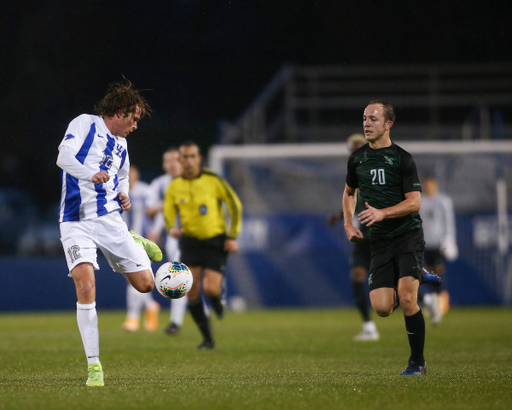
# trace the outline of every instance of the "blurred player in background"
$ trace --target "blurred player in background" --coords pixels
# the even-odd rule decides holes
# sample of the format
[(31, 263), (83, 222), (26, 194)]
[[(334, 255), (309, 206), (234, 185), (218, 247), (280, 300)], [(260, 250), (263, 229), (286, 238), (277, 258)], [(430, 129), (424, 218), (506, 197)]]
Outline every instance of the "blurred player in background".
[[(454, 209), (452, 199), (446, 194), (439, 192), (437, 180), (434, 175), (427, 175), (423, 181), (424, 193), (423, 191), (420, 213), (422, 219), (425, 238), (425, 265), (426, 269), (436, 272), (439, 276), (444, 276), (445, 272), (445, 260), (452, 261), (456, 260), (458, 256), (458, 249), (456, 241), (456, 231)], [(423, 295), (423, 303), (431, 318), (431, 322), (434, 326), (439, 324), (443, 315), (449, 310), (449, 295), (447, 290), (442, 287), (435, 287)]]
[[(353, 251), (350, 260), (351, 269), (350, 274), (356, 306), (362, 316), (363, 322), (363, 331), (354, 337), (354, 341), (373, 341), (379, 339), (379, 334), (374, 323), (370, 317), (369, 305), (365, 287), (366, 276), (369, 270), (370, 264), (371, 249), (370, 244), (370, 229), (364, 225), (357, 224), (357, 226), (363, 234), (363, 238), (354, 244)], [(347, 140), (348, 149), (350, 154), (367, 143), (366, 138), (361, 134), (353, 134)], [(330, 225), (334, 225), (339, 221), (343, 219), (343, 209), (340, 212), (329, 215), (328, 220)], [(357, 202), (355, 212), (358, 213), (365, 209), (364, 200), (358, 191)]]
[[(167, 230), (172, 237), (180, 238), (181, 261), (189, 267), (194, 277), (194, 284), (188, 295), (188, 308), (203, 337), (203, 341), (197, 349), (211, 349), (215, 348), (210, 322), (204, 311), (201, 289), (209, 300), (214, 311), (220, 320), (224, 314), (224, 308), (221, 297), (223, 279), (227, 261), (228, 253), (239, 251), (236, 239), (241, 227), (242, 219), (242, 206), (238, 197), (231, 187), (224, 179), (201, 166), (202, 159), (197, 143), (187, 142), (179, 146), (180, 160), (183, 167), (182, 176), (173, 179), (166, 192), (164, 202), (164, 213)], [(229, 214), (230, 227), (227, 229), (226, 217), (223, 205), (225, 203)], [(175, 225), (177, 213), (182, 227)]]
[(151, 292), (154, 287), (154, 280), (150, 260), (159, 261), (163, 258), (157, 245), (135, 233), (129, 232), (119, 213), (132, 209), (129, 194), (129, 159), (126, 137), (135, 130), (140, 119), (150, 112), (150, 106), (128, 80), (121, 83), (111, 84), (105, 96), (95, 107), (96, 115), (83, 114), (71, 121), (59, 148), (57, 164), (62, 170), (61, 177), (62, 188), (59, 216), (61, 239), (69, 271), (75, 283), (77, 298), (77, 321), (88, 363), (88, 386), (104, 386), (103, 370), (99, 358), (99, 342), (98, 321), (95, 298), (96, 294), (95, 270), (100, 269), (97, 260), (97, 249), (101, 250), (113, 270), (124, 274), (131, 285), (140, 292)]
[[(153, 241), (159, 243), (162, 241), (162, 236), (165, 243), (165, 250), (168, 261), (180, 261), (180, 254), (178, 240), (165, 233), (165, 223), (163, 213), (163, 202), (166, 190), (172, 179), (181, 175), (182, 171), (182, 167), (179, 158), (179, 151), (177, 147), (170, 147), (163, 155), (163, 161), (162, 166), (165, 173), (152, 181), (149, 188), (149, 195), (146, 202), (146, 209), (147, 213), (152, 219), (152, 223), (147, 236)], [(187, 296), (177, 299), (172, 299), (170, 303), (170, 323), (163, 331), (169, 335), (178, 335), (183, 323), (187, 305)]]
[(352, 153), (348, 161), (346, 183), (343, 199), (344, 222), (348, 239), (353, 242), (357, 242), (364, 238), (362, 232), (353, 225), (358, 188), (365, 199), (366, 209), (358, 214), (359, 222), (371, 228), (371, 256), (369, 282), (371, 304), (376, 313), (383, 317), (391, 315), (399, 304), (402, 309), (411, 352), (406, 369), (400, 374), (405, 375), (420, 375), (426, 373), (427, 368), (424, 356), (425, 330), (425, 321), (421, 310), (417, 303), (418, 288), (421, 282), (441, 283), (440, 278), (422, 269), (424, 245), (422, 222), (419, 213), (421, 202), (421, 189), (414, 161), (410, 154), (392, 142), (390, 138), (390, 130), (395, 120), (394, 108), (389, 104), (379, 100), (372, 100), (363, 112), (363, 127), (365, 136), (368, 143)]
[[(127, 285), (127, 316), (122, 328), (128, 331), (135, 331), (139, 330), (141, 312), (144, 310), (144, 327), (147, 331), (154, 332), (158, 327), (158, 314), (160, 310), (160, 304), (154, 300), (151, 292), (147, 293), (142, 293), (138, 291), (129, 283)], [(133, 230), (145, 236), (148, 230), (150, 221), (146, 211), (146, 202), (148, 195), (149, 185), (140, 180), (140, 173), (137, 167), (131, 164), (129, 174), (129, 195), (132, 206), (130, 212), (123, 212), (122, 217), (127, 225), (129, 230)]]

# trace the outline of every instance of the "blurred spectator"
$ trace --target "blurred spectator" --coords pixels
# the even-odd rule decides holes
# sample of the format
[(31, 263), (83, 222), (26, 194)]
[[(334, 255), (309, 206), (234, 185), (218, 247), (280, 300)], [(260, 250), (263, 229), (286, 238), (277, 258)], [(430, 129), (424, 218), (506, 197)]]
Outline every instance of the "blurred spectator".
[[(424, 178), (423, 187), (422, 200), (420, 214), (423, 221), (424, 238), (426, 243), (424, 255), (425, 268), (436, 273), (441, 276), (444, 276), (446, 269), (445, 264), (445, 260), (452, 261), (456, 260), (458, 256), (458, 249), (456, 241), (456, 229), (453, 202), (449, 196), (440, 192), (436, 177), (432, 175), (428, 175)], [(423, 302), (430, 316), (433, 325), (437, 325), (441, 322), (442, 316), (449, 310), (449, 296), (448, 292), (445, 288), (445, 281), (443, 277), (443, 285), (440, 287), (430, 287), (430, 292), (423, 294)]]

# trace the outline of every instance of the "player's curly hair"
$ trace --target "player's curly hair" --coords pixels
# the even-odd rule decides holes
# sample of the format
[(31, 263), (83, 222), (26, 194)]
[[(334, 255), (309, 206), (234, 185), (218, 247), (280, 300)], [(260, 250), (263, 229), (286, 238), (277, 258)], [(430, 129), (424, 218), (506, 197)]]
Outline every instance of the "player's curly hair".
[(123, 77), (124, 81), (112, 83), (109, 85), (106, 95), (94, 107), (96, 114), (103, 117), (111, 117), (120, 111), (122, 111), (124, 116), (136, 113), (137, 107), (140, 108), (140, 120), (146, 115), (149, 116), (152, 111), (148, 103), (140, 94), (140, 90), (136, 90), (131, 82), (127, 79)]
[(390, 121), (395, 122), (396, 116), (394, 111), (394, 107), (389, 103), (385, 101), (378, 99), (374, 99), (368, 103), (368, 105), (377, 104), (378, 104), (382, 105), (383, 109), (383, 113), (386, 121)]

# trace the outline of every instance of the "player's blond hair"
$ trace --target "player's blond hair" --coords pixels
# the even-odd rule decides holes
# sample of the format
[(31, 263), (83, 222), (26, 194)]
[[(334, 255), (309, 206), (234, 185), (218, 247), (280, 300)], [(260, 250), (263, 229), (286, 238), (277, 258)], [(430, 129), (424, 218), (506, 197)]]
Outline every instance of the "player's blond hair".
[(354, 150), (357, 145), (361, 146), (367, 143), (367, 141), (363, 134), (357, 133), (348, 137), (347, 141), (347, 145), (350, 152), (354, 151)]

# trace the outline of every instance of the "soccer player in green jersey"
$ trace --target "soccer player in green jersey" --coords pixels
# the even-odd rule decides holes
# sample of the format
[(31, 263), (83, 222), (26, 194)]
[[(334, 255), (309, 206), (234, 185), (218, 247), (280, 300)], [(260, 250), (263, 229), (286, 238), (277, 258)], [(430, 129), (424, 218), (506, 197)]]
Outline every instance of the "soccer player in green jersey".
[(411, 351), (408, 365), (401, 375), (418, 375), (426, 373), (426, 363), (424, 358), (425, 324), (423, 314), (417, 303), (417, 295), (420, 281), (440, 284), (439, 277), (423, 270), (423, 254), (425, 242), (423, 238), (422, 221), (419, 215), (421, 200), (421, 188), (413, 158), (410, 154), (392, 142), (390, 138), (390, 130), (395, 120), (393, 105), (380, 100), (372, 100), (363, 112), (363, 124), (364, 134), (368, 143), (352, 153), (348, 160), (346, 184), (343, 199), (344, 224), (348, 239), (352, 242), (357, 242), (363, 239), (363, 233), (352, 223), (356, 205), (358, 188), (365, 199), (365, 209), (358, 214), (359, 221), (371, 229), (371, 254), (369, 282), (370, 298), (372, 307), (379, 316), (389, 316), (399, 304), (402, 308)]

